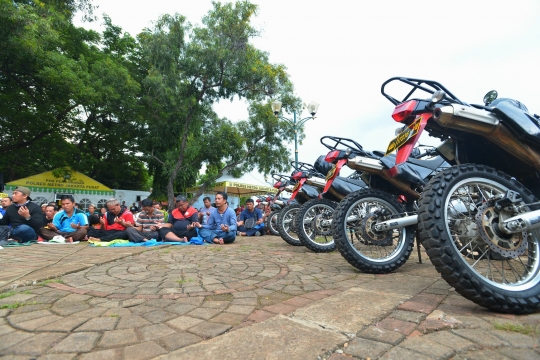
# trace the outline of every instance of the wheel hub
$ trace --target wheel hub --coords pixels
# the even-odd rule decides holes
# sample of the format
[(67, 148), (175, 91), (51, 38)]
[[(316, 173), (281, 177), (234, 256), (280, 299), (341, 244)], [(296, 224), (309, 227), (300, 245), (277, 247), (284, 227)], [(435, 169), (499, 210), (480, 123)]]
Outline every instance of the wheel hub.
[(328, 221), (325, 217), (325, 214), (317, 214), (313, 219), (311, 222), (312, 229), (314, 229), (315, 230), (317, 234), (325, 236), (330, 236), (332, 231), (330, 226), (328, 226)]
[(528, 236), (527, 232), (508, 234), (502, 233), (499, 229), (499, 224), (503, 217), (501, 212), (497, 212), (495, 207), (491, 207), (486, 204), (478, 207), (478, 212), (475, 218), (479, 233), (483, 241), (489, 246), (492, 251), (501, 255), (507, 258), (515, 258), (523, 254), (527, 248), (528, 243), (527, 240)]
[(376, 231), (373, 226), (377, 223), (378, 217), (376, 214), (371, 214), (364, 217), (361, 223), (361, 229), (362, 237), (370, 241), (373, 245), (384, 246), (391, 246), (393, 242), (392, 241), (392, 231)]

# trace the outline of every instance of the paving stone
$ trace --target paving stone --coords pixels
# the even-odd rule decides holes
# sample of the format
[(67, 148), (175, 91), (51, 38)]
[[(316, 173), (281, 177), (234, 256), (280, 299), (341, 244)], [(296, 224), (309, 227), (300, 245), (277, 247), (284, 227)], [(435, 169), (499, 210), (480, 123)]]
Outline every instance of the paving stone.
[(2, 318), (8, 316), (8, 314), (9, 314), (11, 310), (9, 309), (0, 309), (0, 318)]
[(91, 319), (79, 327), (74, 331), (81, 332), (96, 331), (100, 331), (113, 330), (118, 322), (118, 318), (108, 317), (100, 317)]
[(72, 317), (66, 317), (68, 318), (63, 318), (59, 320), (48, 324), (38, 328), (38, 331), (53, 331), (66, 332), (70, 332), (82, 324), (89, 320), (88, 318)]
[[(175, 303), (175, 304), (169, 306), (165, 308), (165, 310), (179, 315), (183, 315), (197, 308), (197, 306), (192, 304), (179, 303)], [(206, 303), (212, 303), (215, 301), (210, 301)], [(218, 303), (225, 303), (223, 302), (215, 302)], [(227, 304), (228, 306), (228, 301)]]
[[(32, 355), (36, 356), (40, 355), (44, 353), (54, 344), (64, 337), (65, 337), (65, 334), (59, 333), (44, 332), (46, 333), (40, 333), (29, 338), (13, 346), (5, 351), (5, 352), (9, 354), (22, 355)], [(15, 334), (11, 333), (7, 335)], [(2, 338), (2, 343), (4, 340)]]
[(296, 310), (298, 308), (293, 306), (282, 303), (272, 305), (264, 307), (263, 309), (264, 311), (269, 312), (276, 314), (280, 314), (284, 315), (289, 314)]
[(253, 306), (239, 305), (232, 305), (225, 311), (238, 314), (248, 315), (255, 310), (255, 307)]
[(210, 322), (215, 322), (234, 326), (240, 323), (246, 319), (245, 315), (224, 312), (210, 319)]
[(392, 345), (396, 345), (402, 341), (405, 337), (403, 334), (389, 330), (374, 326), (370, 326), (358, 334), (358, 336), (364, 338), (376, 341), (387, 343)]
[(413, 332), (416, 328), (416, 324), (414, 323), (399, 320), (387, 318), (377, 324), (378, 327), (397, 332), (399, 332), (405, 335), (408, 335)]
[(76, 358), (77, 354), (78, 353), (66, 353), (64, 354), (47, 354), (43, 355), (38, 358), (40, 360), (71, 360)]
[(416, 323), (417, 324), (419, 324), (426, 316), (424, 313), (408, 311), (400, 310), (396, 310), (390, 314), (389, 317), (399, 320)]
[(203, 322), (203, 320), (186, 316), (181, 316), (174, 319), (166, 322), (166, 324), (178, 330), (183, 331)]
[(55, 304), (55, 307), (69, 307), (75, 305), (79, 305), (82, 303), (84, 303), (92, 297), (88, 295), (72, 294), (70, 294), (57, 301)]
[(312, 303), (315, 300), (304, 298), (305, 297), (300, 297), (296, 296), (298, 297), (294, 297), (283, 302), (283, 304), (288, 305), (295, 307), (300, 307), (305, 306)]
[(155, 340), (168, 335), (175, 333), (173, 329), (168, 326), (164, 324), (155, 324), (157, 325), (152, 325), (144, 327), (139, 329), (139, 333), (141, 334), (141, 339), (144, 341), (150, 341)]
[(15, 345), (24, 341), (29, 338), (33, 337), (33, 335), (32, 334), (20, 331), (13, 331), (15, 332), (11, 332), (3, 334), (1, 338), (0, 345), (0, 354), (7, 353), (4, 350), (14, 346)]
[(108, 349), (80, 355), (80, 360), (104, 360), (119, 359), (121, 355), (120, 354), (120, 349)]
[[(345, 342), (347, 338), (340, 334), (303, 323), (279, 315), (272, 319), (233, 331), (200, 343), (185, 347), (162, 356), (158, 359), (200, 359), (248, 359), (261, 358), (294, 360), (299, 359), (313, 359), (322, 353), (332, 348), (337, 344)], [(264, 336), (264, 341), (245, 341), (252, 338), (252, 334), (259, 334)], [(291, 339), (295, 339), (294, 346), (283, 346), (290, 343)]]
[(453, 333), (480, 345), (491, 347), (508, 345), (506, 342), (493, 335), (489, 332), (485, 330), (479, 329), (458, 329), (456, 330), (452, 330)]
[(405, 310), (418, 312), (422, 312), (428, 314), (437, 308), (438, 304), (442, 301), (444, 297), (439, 295), (429, 294), (422, 293), (414, 296), (405, 302), (398, 306), (398, 310)]
[(199, 324), (189, 328), (189, 331), (199, 336), (207, 338), (211, 338), (220, 335), (228, 330), (233, 327), (230, 325), (206, 321)]
[(127, 308), (139, 305), (144, 303), (148, 300), (140, 299), (126, 299), (128, 300), (123, 300), (121, 306)]
[(433, 358), (444, 359), (450, 358), (455, 352), (454, 350), (437, 342), (433, 342), (423, 337), (416, 337), (407, 339), (398, 345), (401, 347), (424, 354)]
[(81, 332), (71, 334), (51, 349), (50, 352), (55, 353), (71, 353), (88, 352), (93, 349), (97, 341), (100, 336), (100, 334), (96, 332)]
[[(486, 359), (493, 360), (507, 360), (511, 358), (505, 356), (497, 350), (483, 349), (479, 349), (477, 350), (471, 350), (464, 353), (457, 354), (452, 360), (482, 360)], [(519, 359), (522, 360), (524, 359)]]
[(62, 316), (66, 316), (89, 309), (90, 309), (90, 305), (85, 304), (81, 304), (72, 306), (57, 306), (56, 304), (50, 309), (57, 314)]
[(151, 341), (152, 342), (147, 342), (130, 346), (127, 346), (124, 350), (124, 358), (132, 360), (141, 360), (152, 359), (160, 355), (167, 353), (167, 350), (166, 350), (155, 342)]
[(122, 346), (134, 344), (139, 342), (136, 334), (133, 329), (123, 329), (120, 330), (105, 331), (101, 338), (99, 343), (99, 347), (106, 347), (104, 348)]
[(31, 299), (36, 298), (36, 294), (17, 294), (1, 299), (0, 300), (0, 305), (18, 303), (24, 303), (30, 300)]
[(1, 336), (8, 333), (15, 331), (11, 326), (7, 325), (0, 325), (0, 336)]
[[(225, 309), (229, 306), (230, 302), (226, 301), (205, 301), (202, 305), (202, 307), (206, 308), (221, 309), (221, 310)], [(253, 302), (253, 300), (257, 301), (257, 299), (245, 298), (241, 299), (236, 299), (232, 301), (236, 301), (245, 302), (243, 301)], [(237, 303), (240, 305), (247, 305), (243, 303), (242, 303)], [(254, 304), (246, 304), (248, 305), (252, 305)], [(169, 309), (170, 307), (166, 308)]]
[(519, 348), (515, 348), (503, 347), (498, 349), (498, 353), (499, 352), (503, 355), (511, 359), (517, 360), (532, 359), (538, 359), (540, 355), (539, 353), (531, 349)]
[(152, 323), (138, 315), (130, 315), (128, 316), (124, 316), (120, 317), (120, 318), (117, 325), (116, 324), (116, 329), (117, 329), (140, 328), (146, 326), (151, 325)]
[(37, 310), (39, 311), (35, 311), (21, 314), (16, 314), (8, 316), (8, 321), (12, 324), (16, 324), (31, 320), (48, 316), (53, 315), (50, 311), (46, 310)]
[(360, 338), (355, 338), (349, 342), (349, 344), (346, 348), (342, 349), (345, 354), (349, 354), (357, 357), (364, 358), (377, 358), (390, 349), (392, 345), (384, 343), (366, 339)]
[(384, 354), (382, 358), (386, 360), (431, 360), (434, 358), (405, 348), (399, 347), (394, 347)]
[[(51, 304), (34, 304), (30, 305), (26, 305), (22, 307), (20, 307), (12, 311), (12, 315), (17, 314), (21, 314), (45, 309), (49, 309), (51, 308)], [(6, 310), (9, 312), (8, 308)], [(0, 310), (0, 311), (4, 311), (5, 310)]]
[(219, 309), (205, 308), (198, 308), (186, 314), (189, 316), (206, 320), (208, 320), (220, 313), (223, 311)]
[(257, 306), (258, 304), (258, 298), (240, 298), (236, 299), (236, 298), (229, 303), (232, 305), (242, 305)]
[(153, 323), (161, 323), (174, 318), (178, 315), (176, 314), (162, 310), (156, 310), (154, 311), (148, 312), (142, 315), (144, 318)]
[(474, 343), (467, 340), (448, 331), (439, 331), (437, 332), (431, 333), (423, 336), (424, 339), (428, 340), (447, 346), (456, 351), (463, 351), (468, 350), (474, 347)]
[(43, 317), (42, 317), (19, 323), (16, 326), (21, 329), (28, 331), (36, 330), (37, 329), (47, 324), (63, 319), (63, 317), (55, 315), (51, 315)]
[(539, 339), (527, 335), (514, 332), (499, 330), (492, 330), (491, 333), (508, 344), (513, 347), (520, 348), (531, 348), (540, 345)]

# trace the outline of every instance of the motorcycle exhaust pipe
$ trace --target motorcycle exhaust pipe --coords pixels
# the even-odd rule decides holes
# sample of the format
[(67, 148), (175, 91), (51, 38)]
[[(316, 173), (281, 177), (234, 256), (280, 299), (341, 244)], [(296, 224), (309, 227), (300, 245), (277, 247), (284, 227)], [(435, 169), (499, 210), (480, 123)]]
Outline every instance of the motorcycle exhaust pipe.
[(499, 224), (500, 230), (508, 234), (515, 233), (532, 230), (540, 227), (540, 210), (536, 210), (514, 216), (506, 220)]
[(326, 180), (322, 178), (315, 177), (311, 177), (306, 180), (306, 184), (321, 188), (324, 188), (326, 184)]
[(418, 215), (412, 215), (406, 216), (401, 218), (388, 220), (383, 222), (378, 223), (373, 226), (376, 231), (386, 231), (394, 229), (418, 224)]

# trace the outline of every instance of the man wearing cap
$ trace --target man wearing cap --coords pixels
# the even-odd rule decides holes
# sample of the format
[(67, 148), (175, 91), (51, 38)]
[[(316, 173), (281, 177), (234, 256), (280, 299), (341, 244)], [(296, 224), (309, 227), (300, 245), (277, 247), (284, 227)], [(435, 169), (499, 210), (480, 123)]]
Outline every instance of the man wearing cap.
[(186, 242), (192, 238), (197, 236), (197, 233), (195, 229), (195, 224), (198, 224), (199, 215), (197, 210), (193, 207), (189, 206), (189, 202), (185, 196), (179, 195), (176, 199), (176, 208), (170, 212), (168, 222), (162, 226), (159, 232), (161, 237), (165, 242), (170, 241)]
[(58, 212), (54, 217), (52, 222), (45, 224), (48, 227), (42, 227), (39, 231), (44, 240), (49, 240), (58, 235), (63, 236), (66, 240), (66, 242), (72, 242), (82, 240), (86, 235), (89, 227), (87, 218), (85, 214), (77, 212), (74, 207), (75, 203), (73, 196), (69, 195), (63, 195), (61, 198), (61, 202), (63, 210)]
[(13, 192), (12, 197), (13, 203), (7, 207), (5, 215), (0, 220), (0, 225), (5, 225), (12, 224), (11, 237), (16, 240), (22, 243), (37, 239), (43, 220), (43, 214), (40, 206), (32, 202), (30, 196), (31, 190), (26, 187), (18, 186)]

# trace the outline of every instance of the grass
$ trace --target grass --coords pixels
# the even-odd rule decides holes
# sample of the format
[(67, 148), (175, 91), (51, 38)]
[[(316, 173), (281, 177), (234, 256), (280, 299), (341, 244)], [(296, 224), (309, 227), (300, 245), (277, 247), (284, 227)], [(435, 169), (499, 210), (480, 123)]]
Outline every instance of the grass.
[(12, 291), (8, 291), (10, 292), (1, 293), (0, 295), (0, 299), (2, 299), (15, 295), (16, 293)]
[(210, 247), (209, 250), (212, 251), (216, 251), (214, 252), (221, 251), (222, 251), (223, 248), (221, 247)]
[(171, 249), (167, 249), (167, 250), (162, 251), (162, 253), (167, 254), (171, 252)]
[(192, 282), (195, 280), (189, 278), (187, 279), (182, 279), (184, 280), (180, 279), (176, 281), (180, 284)]
[(44, 286), (50, 283), (58, 283), (63, 284), (63, 280), (59, 278), (57, 279), (51, 279), (45, 280), (42, 282), (37, 285), (39, 285)]
[(119, 317), (119, 315), (115, 314), (111, 314), (108, 316), (115, 318)]
[(17, 303), (8, 304), (4, 304), (0, 305), (0, 309), (14, 309), (27, 305), (36, 305), (37, 303), (38, 302), (29, 303), (15, 302)]
[(527, 335), (539, 335), (540, 331), (538, 327), (535, 328), (534, 326), (530, 325), (525, 325), (509, 323), (495, 323), (494, 326), (497, 330), (503, 330), (508, 331), (515, 332)]

